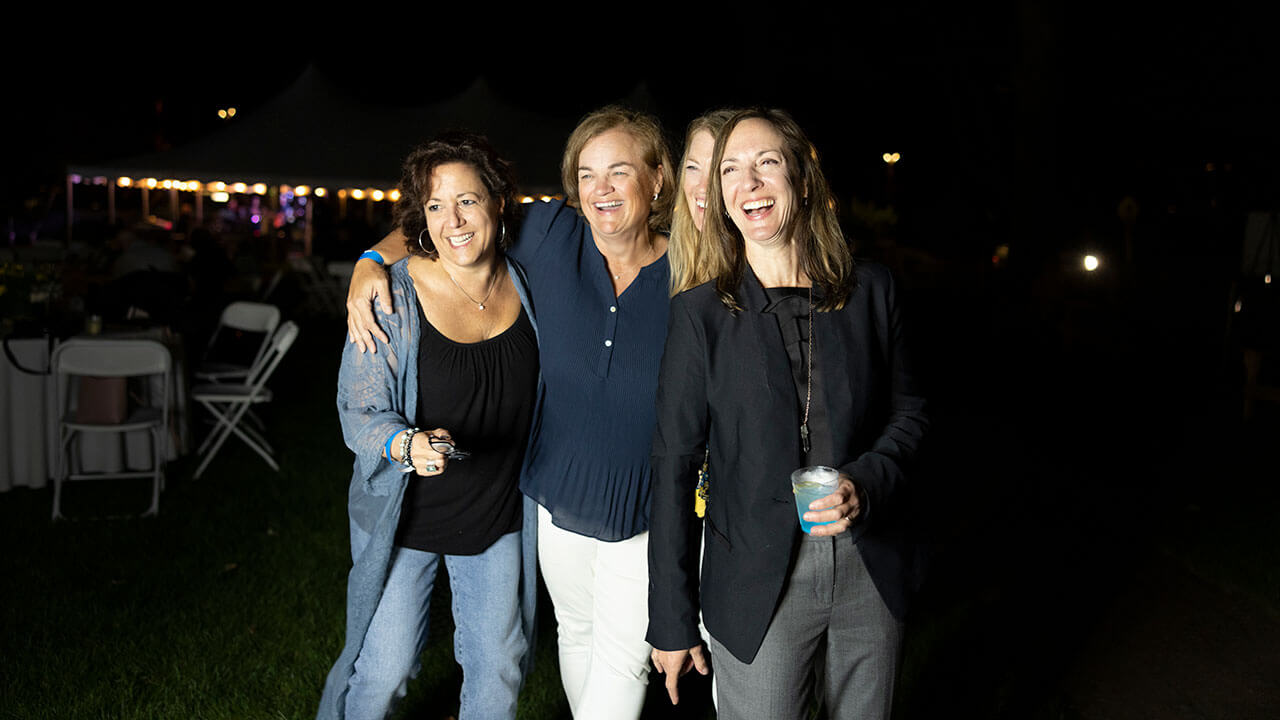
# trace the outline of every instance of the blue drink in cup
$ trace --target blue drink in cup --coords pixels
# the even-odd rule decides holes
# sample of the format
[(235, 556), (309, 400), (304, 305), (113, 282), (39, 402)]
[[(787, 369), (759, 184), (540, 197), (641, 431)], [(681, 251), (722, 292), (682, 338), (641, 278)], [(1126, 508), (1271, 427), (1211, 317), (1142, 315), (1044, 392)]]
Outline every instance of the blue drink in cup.
[(834, 521), (823, 523), (817, 523), (806, 521), (803, 516), (810, 508), (812, 502), (832, 494), (839, 486), (839, 471), (833, 468), (824, 466), (811, 466), (796, 470), (790, 475), (801, 527), (806, 534), (816, 525), (824, 525)]

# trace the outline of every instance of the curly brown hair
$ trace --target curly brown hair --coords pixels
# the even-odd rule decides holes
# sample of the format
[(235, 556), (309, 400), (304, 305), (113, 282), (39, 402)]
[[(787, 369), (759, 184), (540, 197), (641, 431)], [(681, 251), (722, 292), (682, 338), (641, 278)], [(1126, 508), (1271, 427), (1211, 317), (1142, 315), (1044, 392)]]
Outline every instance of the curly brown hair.
[(498, 201), (501, 208), (500, 215), (505, 231), (499, 241), (499, 248), (505, 252), (518, 231), (518, 216), (520, 205), (516, 199), (516, 179), (510, 163), (502, 159), (484, 136), (466, 131), (448, 131), (440, 134), (411, 152), (404, 162), (399, 187), (401, 195), (394, 209), (394, 217), (406, 238), (406, 249), (412, 255), (433, 256), (436, 252), (428, 233), (423, 205), (430, 194), (432, 177), (436, 168), (447, 163), (462, 162), (474, 168), (491, 197)]

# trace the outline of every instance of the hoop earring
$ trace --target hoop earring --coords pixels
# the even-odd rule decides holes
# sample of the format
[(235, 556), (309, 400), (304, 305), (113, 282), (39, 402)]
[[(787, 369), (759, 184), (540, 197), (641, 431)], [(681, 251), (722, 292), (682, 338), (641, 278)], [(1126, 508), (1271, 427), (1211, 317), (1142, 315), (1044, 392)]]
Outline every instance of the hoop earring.
[(659, 192), (655, 192), (652, 199), (655, 203), (657, 201), (660, 193)]
[(423, 242), (423, 235), (428, 231), (425, 227), (419, 234), (418, 239), (418, 243), (423, 252), (429, 256), (435, 255), (437, 251), (433, 249), (431, 250), (426, 248)]
[(500, 236), (499, 245), (501, 246), (505, 245), (506, 241), (505, 220), (500, 218)]

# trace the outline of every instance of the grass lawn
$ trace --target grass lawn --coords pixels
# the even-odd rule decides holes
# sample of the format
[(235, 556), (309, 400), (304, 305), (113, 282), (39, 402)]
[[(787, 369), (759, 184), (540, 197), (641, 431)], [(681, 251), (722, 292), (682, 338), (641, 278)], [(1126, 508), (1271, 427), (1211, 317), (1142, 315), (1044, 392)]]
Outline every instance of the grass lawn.
[[(147, 480), (68, 484), (64, 489), (65, 522), (49, 523), (52, 490), (15, 489), (0, 496), (0, 572), (6, 580), (0, 587), (0, 718), (306, 718), (314, 715), (327, 671), (341, 648), (345, 619), (345, 580), (350, 564), (345, 503), (352, 456), (342, 442), (333, 400), (342, 329), (336, 325), (322, 329), (306, 328), (273, 379), (278, 401), (263, 413), (283, 466), (278, 475), (233, 437), (199, 481), (193, 481), (194, 456), (170, 464), (158, 518), (131, 517), (145, 508), (150, 488)], [(456, 713), (461, 673), (453, 658), (447, 582), (440, 582), (432, 607), (431, 638), (422, 658), (423, 670), (398, 715), (435, 720)], [(540, 614), (537, 666), (520, 700), (520, 718), (534, 719), (569, 717), (555, 659), (554, 621), (545, 595)], [(206, 431), (195, 419), (194, 436)]]
[[(325, 676), (343, 639), (345, 578), (350, 565), (345, 503), (352, 456), (341, 441), (333, 398), (342, 326), (307, 326), (273, 379), (278, 401), (263, 413), (283, 468), (275, 474), (242, 444), (232, 439), (199, 481), (193, 481), (194, 456), (171, 464), (158, 518), (139, 519), (150, 495), (146, 480), (69, 484), (64, 491), (65, 522), (49, 523), (51, 488), (0, 493), (0, 658), (0, 718), (306, 718), (314, 715)], [(1054, 427), (1010, 420), (1003, 411), (975, 412), (973, 403), (943, 398), (937, 413), (931, 455), (920, 477), (932, 510), (921, 517), (933, 541), (933, 567), (908, 630), (896, 707), (899, 719), (963, 715), (1008, 718), (1032, 717), (1056, 691), (1058, 679), (1111, 599), (1105, 592), (1145, 554), (1163, 549), (1221, 587), (1241, 589), (1280, 609), (1276, 493), (1259, 477), (1246, 478), (1247, 492), (1201, 494), (1186, 533), (1162, 523), (1147, 523), (1143, 532), (1060, 500), (1062, 488), (1082, 486), (1095, 498), (1126, 474), (1123, 467), (1106, 476), (1059, 448)], [(461, 674), (453, 658), (447, 582), (437, 582), (428, 647), (399, 717), (440, 720), (456, 713)], [(544, 594), (539, 610), (536, 668), (521, 697), (519, 717), (528, 720), (569, 718), (556, 663), (554, 618)], [(659, 676), (652, 678), (644, 718), (712, 718), (708, 681), (699, 676), (684, 679), (679, 708), (669, 705)], [(960, 472), (980, 467), (983, 481), (969, 484)], [(1145, 484), (1122, 509), (1142, 508)], [(1002, 438), (1000, 452), (988, 452), (992, 438)], [(1245, 447), (1273, 447), (1255, 437)], [(1089, 425), (1059, 422), (1058, 431)]]

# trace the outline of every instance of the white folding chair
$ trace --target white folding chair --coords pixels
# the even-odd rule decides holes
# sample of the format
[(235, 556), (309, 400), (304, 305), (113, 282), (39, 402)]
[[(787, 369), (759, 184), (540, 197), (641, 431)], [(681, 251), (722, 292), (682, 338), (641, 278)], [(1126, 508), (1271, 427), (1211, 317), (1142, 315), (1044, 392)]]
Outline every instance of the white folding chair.
[[(69, 480), (83, 480), (151, 477), (153, 481), (151, 505), (144, 515), (158, 514), (159, 493), (164, 483), (163, 462), (166, 432), (169, 426), (172, 360), (168, 349), (157, 341), (145, 340), (72, 339), (59, 346), (52, 356), (52, 371), (55, 377), (57, 407), (60, 414), (58, 470), (55, 479), (52, 519), (61, 519), (62, 484)], [(73, 472), (73, 441), (79, 436), (91, 433), (125, 433), (135, 431), (149, 431), (151, 435), (152, 466), (149, 470), (131, 471), (83, 472), (83, 461), (75, 463), (80, 472)], [(117, 408), (93, 408), (82, 393), (80, 378), (95, 378), (94, 383), (106, 378), (120, 378)], [(125, 411), (127, 404), (125, 381), (131, 376), (162, 376), (160, 397), (150, 397), (147, 405)]]
[[(221, 314), (218, 326), (211, 337), (205, 353), (205, 358), (194, 374), (195, 380), (214, 383), (229, 382), (246, 382), (251, 370), (261, 359), (267, 350), (271, 337), (280, 323), (280, 311), (276, 306), (260, 302), (238, 301), (229, 304)], [(235, 331), (261, 333), (263, 337), (251, 362), (246, 364), (218, 360), (214, 355), (216, 345), (220, 336)]]
[(240, 422), (252, 406), (272, 401), (272, 392), (264, 386), (296, 338), (298, 331), (297, 323), (288, 320), (278, 328), (268, 344), (267, 351), (251, 370), (246, 384), (212, 384), (197, 386), (191, 392), (192, 398), (206, 408), (214, 416), (215, 426), (198, 448), (198, 452), (202, 457), (193, 477), (199, 478), (228, 437), (233, 433), (262, 457), (273, 470), (280, 470), (273, 456), (274, 451), (261, 432)]

